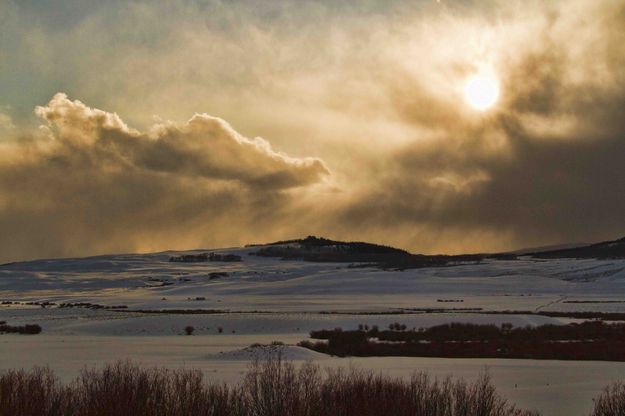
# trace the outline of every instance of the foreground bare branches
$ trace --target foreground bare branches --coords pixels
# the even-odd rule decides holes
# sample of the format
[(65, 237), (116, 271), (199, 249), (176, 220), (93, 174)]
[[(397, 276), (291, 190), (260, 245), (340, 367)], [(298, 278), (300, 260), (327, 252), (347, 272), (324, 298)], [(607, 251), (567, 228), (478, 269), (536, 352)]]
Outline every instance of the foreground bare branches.
[[(482, 375), (473, 383), (453, 379), (436, 380), (423, 373), (416, 374), (409, 380), (388, 377), (368, 371), (339, 369), (325, 373), (316, 365), (309, 363), (296, 368), (293, 364), (277, 359), (254, 363), (240, 383), (234, 386), (207, 384), (199, 370), (146, 369), (129, 362), (120, 362), (95, 369), (86, 369), (71, 383), (63, 386), (51, 370), (44, 368), (35, 368), (29, 371), (11, 370), (0, 373), (0, 416), (103, 416), (107, 415), (160, 416), (198, 415), (217, 416), (379, 416), (384, 415), (409, 416), (529, 416), (537, 413), (517, 409), (498, 395), (487, 374)], [(625, 415), (625, 388), (621, 383), (609, 388), (597, 400), (593, 416)]]
[(599, 397), (595, 399), (594, 408), (591, 416), (604, 416), (625, 415), (625, 385), (621, 382), (617, 382), (607, 387)]

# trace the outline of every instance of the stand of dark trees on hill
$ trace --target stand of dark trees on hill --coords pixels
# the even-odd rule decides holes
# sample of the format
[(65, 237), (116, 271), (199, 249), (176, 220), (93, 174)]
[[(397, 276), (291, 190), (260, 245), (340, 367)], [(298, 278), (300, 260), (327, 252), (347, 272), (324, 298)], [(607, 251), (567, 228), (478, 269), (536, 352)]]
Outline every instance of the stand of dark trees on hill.
[(242, 260), (241, 256), (233, 254), (202, 253), (198, 254), (189, 254), (178, 256), (173, 256), (169, 258), (169, 262), (206, 262), (210, 261), (221, 262), (239, 262)]
[(252, 254), (267, 257), (277, 257), (287, 260), (301, 260), (315, 262), (332, 262), (359, 263), (369, 266), (374, 266), (386, 269), (405, 269), (429, 267), (438, 267), (470, 262), (481, 262), (484, 257), (478, 254), (460, 255), (430, 255), (412, 254), (407, 251), (387, 246), (361, 242), (341, 242), (313, 236), (309, 236), (305, 239), (281, 241), (264, 246)]
[(340, 329), (315, 331), (311, 332), (311, 338), (326, 340), (318, 342), (303, 341), (298, 345), (320, 352), (337, 356), (412, 356), (468, 358), (515, 358), (538, 359), (625, 361), (625, 323), (609, 324), (599, 321), (591, 321), (577, 324), (513, 328), (511, 324), (495, 325), (482, 325), (454, 323), (418, 330), (404, 330), (405, 325), (392, 324), (390, 330), (380, 330), (376, 327), (364, 330), (344, 331)]

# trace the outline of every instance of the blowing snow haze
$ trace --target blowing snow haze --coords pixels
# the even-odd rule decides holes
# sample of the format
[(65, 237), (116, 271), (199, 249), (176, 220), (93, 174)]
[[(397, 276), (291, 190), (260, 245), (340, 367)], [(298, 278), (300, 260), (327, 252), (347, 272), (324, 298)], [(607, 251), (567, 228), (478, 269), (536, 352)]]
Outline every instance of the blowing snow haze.
[(501, 252), (519, 248), (577, 241), (603, 241), (625, 233), (625, 176), (622, 169), (625, 152), (625, 1), (519, 1), (306, 1), (122, 1), (1, 1), (0, 7), (0, 261), (110, 253), (235, 246), (254, 241), (284, 240), (311, 233), (343, 240), (373, 241), (422, 253)]

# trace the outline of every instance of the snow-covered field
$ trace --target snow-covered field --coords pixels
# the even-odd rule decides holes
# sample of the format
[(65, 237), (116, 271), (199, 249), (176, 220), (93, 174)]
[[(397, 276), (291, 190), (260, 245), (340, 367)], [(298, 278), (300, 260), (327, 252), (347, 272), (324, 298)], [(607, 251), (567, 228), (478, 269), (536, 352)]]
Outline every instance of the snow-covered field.
[[(400, 271), (385, 271), (373, 268), (350, 268), (348, 264), (289, 261), (248, 255), (258, 248), (237, 248), (213, 251), (242, 255), (243, 262), (169, 263), (169, 256), (181, 254), (176, 252), (136, 255), (113, 255), (80, 259), (40, 260), (0, 266), (0, 300), (21, 303), (0, 305), (0, 320), (11, 324), (38, 323), (44, 330), (39, 336), (0, 335), (0, 368), (29, 367), (33, 365), (49, 365), (66, 378), (75, 375), (81, 367), (128, 357), (149, 365), (198, 367), (213, 381), (235, 381), (260, 349), (249, 349), (250, 344), (280, 341), (288, 345), (279, 348), (287, 359), (315, 361), (326, 367), (355, 365), (402, 376), (423, 369), (439, 376), (451, 375), (472, 378), (487, 366), (501, 392), (523, 407), (537, 408), (547, 415), (586, 415), (592, 403), (591, 399), (609, 381), (625, 377), (625, 363), (411, 358), (378, 358), (338, 359), (294, 346), (314, 329), (355, 328), (360, 324), (385, 326), (396, 321), (413, 328), (426, 327), (446, 322), (511, 323), (517, 326), (566, 323), (567, 319), (524, 314), (509, 315), (467, 312), (382, 314), (412, 308), (480, 308), (484, 311), (586, 311), (625, 312), (625, 260), (537, 260), (528, 257), (513, 261), (489, 261), (482, 264)], [(132, 311), (149, 309), (218, 309), (229, 313), (199, 314), (147, 314)], [(63, 302), (87, 302), (100, 305), (124, 305), (129, 309), (119, 310), (56, 307)], [(187, 324), (196, 328), (193, 336), (182, 335)], [(53, 302), (57, 304), (43, 308), (26, 302)], [(210, 279), (213, 272), (227, 272), (229, 276)]]
[[(237, 263), (210, 262), (200, 263), (169, 263), (169, 257), (181, 253), (173, 252), (138, 255), (115, 255), (78, 259), (40, 260), (0, 266), (0, 300), (52, 301), (57, 302), (89, 302), (107, 305), (126, 305), (134, 309), (184, 309), (207, 308), (236, 310), (303, 311), (385, 311), (398, 308), (480, 307), (490, 310), (561, 310), (580, 309), (625, 311), (625, 303), (570, 304), (562, 302), (573, 300), (621, 300), (625, 290), (625, 260), (537, 260), (529, 257), (513, 261), (487, 261), (481, 264), (399, 271), (385, 271), (373, 268), (350, 268), (348, 264), (291, 261), (248, 255), (258, 248), (219, 249), (214, 252), (240, 254), (244, 261)], [(210, 272), (227, 272), (228, 276), (210, 280)], [(462, 299), (463, 303), (439, 303), (440, 298)]]

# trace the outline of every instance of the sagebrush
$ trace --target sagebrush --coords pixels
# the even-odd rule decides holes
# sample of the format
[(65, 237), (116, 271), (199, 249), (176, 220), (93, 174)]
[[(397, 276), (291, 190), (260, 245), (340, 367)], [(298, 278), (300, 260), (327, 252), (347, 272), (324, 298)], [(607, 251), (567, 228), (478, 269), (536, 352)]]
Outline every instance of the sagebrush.
[[(497, 393), (486, 372), (473, 382), (448, 378), (441, 380), (433, 379), (425, 373), (416, 373), (408, 380), (386, 376), (368, 371), (349, 369), (322, 371), (316, 364), (306, 363), (298, 368), (291, 363), (276, 359), (253, 363), (240, 383), (233, 385), (207, 383), (199, 370), (181, 369), (145, 368), (131, 362), (119, 362), (98, 368), (84, 369), (79, 376), (68, 384), (62, 384), (50, 368), (36, 367), (31, 370), (8, 370), (0, 372), (0, 416), (274, 416), (535, 416), (537, 412), (519, 409), (509, 403)], [(618, 382), (609, 386), (595, 399), (591, 416), (625, 416), (625, 384)]]

